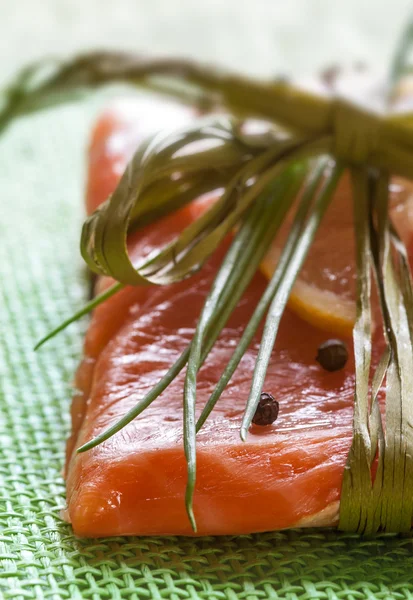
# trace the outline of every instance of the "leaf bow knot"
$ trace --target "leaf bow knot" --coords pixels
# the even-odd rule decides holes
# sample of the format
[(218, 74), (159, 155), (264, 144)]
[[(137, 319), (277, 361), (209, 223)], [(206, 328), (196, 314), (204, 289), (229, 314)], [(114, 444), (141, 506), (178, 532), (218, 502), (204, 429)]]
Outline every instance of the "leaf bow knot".
[(348, 163), (360, 165), (371, 162), (377, 154), (382, 133), (382, 116), (369, 110), (368, 111), (359, 106), (341, 98), (336, 98), (332, 106), (333, 110), (333, 123), (332, 127), (334, 140), (333, 145), (333, 152), (336, 157)]

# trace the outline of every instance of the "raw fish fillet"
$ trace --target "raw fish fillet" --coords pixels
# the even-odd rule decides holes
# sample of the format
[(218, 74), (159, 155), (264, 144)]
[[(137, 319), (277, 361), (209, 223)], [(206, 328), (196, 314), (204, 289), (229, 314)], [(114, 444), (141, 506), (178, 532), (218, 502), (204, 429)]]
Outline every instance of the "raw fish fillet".
[[(95, 310), (86, 336), (83, 359), (76, 376), (76, 391), (72, 406), (72, 433), (67, 445), (67, 517), (77, 535), (91, 537), (125, 535), (193, 534), (185, 509), (184, 494), (187, 476), (182, 437), (182, 413), (183, 377), (179, 377), (143, 414), (106, 442), (86, 453), (76, 454), (74, 450), (118, 420), (158, 381), (191, 340), (199, 313), (228, 241), (197, 275), (183, 282), (167, 287), (127, 287)], [(351, 356), (344, 370), (333, 373), (324, 371), (315, 360), (317, 347), (329, 336), (301, 320), (287, 309), (283, 318), (264, 388), (279, 401), (279, 417), (273, 425), (264, 427), (252, 426), (245, 444), (240, 440), (239, 430), (259, 341), (259, 334), (246, 354), (215, 409), (197, 437), (197, 476), (194, 505), (199, 535), (237, 534), (309, 525), (333, 525), (337, 523), (342, 475), (351, 442), (354, 369), (351, 339), (346, 340)], [(91, 143), (86, 205), (89, 212), (101, 203), (114, 188), (129, 158), (141, 140), (147, 117), (133, 100), (117, 103), (105, 112), (95, 127)], [(212, 391), (267, 283), (264, 276), (257, 273), (198, 377), (198, 414)], [(214, 200), (210, 195), (134, 235), (129, 244), (133, 255), (145, 254), (171, 239)], [(174, 106), (167, 118), (176, 126), (194, 117), (189, 109)], [(99, 290), (107, 286), (111, 280), (102, 277), (96, 282)], [(336, 193), (349, 194), (345, 184)], [(154, 112), (164, 110), (154, 104)]]

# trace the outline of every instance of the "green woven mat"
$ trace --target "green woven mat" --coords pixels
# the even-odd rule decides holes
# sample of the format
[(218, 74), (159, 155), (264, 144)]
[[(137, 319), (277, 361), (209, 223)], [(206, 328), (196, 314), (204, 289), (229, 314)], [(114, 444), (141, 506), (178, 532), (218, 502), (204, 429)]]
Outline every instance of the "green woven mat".
[(82, 337), (87, 323), (75, 325), (36, 354), (32, 350), (34, 341), (79, 306), (86, 294), (86, 281), (77, 248), (81, 217), (85, 141), (92, 113), (97, 109), (94, 104), (69, 106), (17, 122), (0, 142), (0, 283), (1, 287), (0, 398), (0, 598), (27, 599), (172, 599), (244, 600), (265, 599), (413, 599), (413, 537), (383, 536), (368, 541), (323, 530), (294, 531), (235, 537), (194, 539), (186, 538), (114, 538), (106, 540), (79, 540), (74, 537), (69, 526), (61, 521), (59, 513), (65, 502), (61, 471), (64, 459), (64, 443), (68, 432), (71, 378), (80, 356)]

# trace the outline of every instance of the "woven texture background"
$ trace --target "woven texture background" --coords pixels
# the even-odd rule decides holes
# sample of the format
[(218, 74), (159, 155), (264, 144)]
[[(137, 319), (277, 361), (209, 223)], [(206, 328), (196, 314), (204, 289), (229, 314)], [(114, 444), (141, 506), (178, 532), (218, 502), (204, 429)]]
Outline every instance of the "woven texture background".
[(68, 433), (71, 380), (80, 355), (82, 338), (87, 322), (76, 324), (36, 354), (32, 350), (35, 341), (79, 306), (86, 296), (87, 282), (77, 250), (82, 211), (84, 152), (88, 129), (101, 100), (69, 106), (17, 122), (0, 141), (0, 599), (142, 599), (275, 600), (346, 599), (413, 600), (413, 538), (409, 536), (382, 536), (369, 540), (361, 540), (356, 536), (316, 530), (281, 532), (239, 537), (193, 539), (177, 538), (114, 538), (107, 540), (77, 540), (58, 516), (65, 502), (61, 472), (64, 459), (64, 441)]

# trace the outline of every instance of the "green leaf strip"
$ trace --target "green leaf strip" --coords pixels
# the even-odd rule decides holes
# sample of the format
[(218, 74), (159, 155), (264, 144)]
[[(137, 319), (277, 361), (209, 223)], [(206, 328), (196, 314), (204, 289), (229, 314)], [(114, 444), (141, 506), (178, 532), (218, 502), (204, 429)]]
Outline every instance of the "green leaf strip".
[[(265, 380), (266, 374), (276, 338), (280, 322), (292, 288), (308, 253), (322, 219), (331, 201), (335, 190), (344, 168), (339, 164), (334, 164), (331, 169), (316, 196), (314, 206), (304, 227), (298, 218), (296, 223), (299, 230), (299, 237), (292, 242), (292, 247), (281, 275), (276, 270), (268, 286), (271, 302), (266, 319), (261, 343), (257, 358), (252, 380), (251, 388), (241, 426), (240, 434), (242, 441), (246, 440), (247, 433), (258, 404)], [(280, 272), (283, 264), (283, 255), (280, 259)]]

